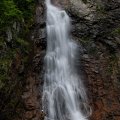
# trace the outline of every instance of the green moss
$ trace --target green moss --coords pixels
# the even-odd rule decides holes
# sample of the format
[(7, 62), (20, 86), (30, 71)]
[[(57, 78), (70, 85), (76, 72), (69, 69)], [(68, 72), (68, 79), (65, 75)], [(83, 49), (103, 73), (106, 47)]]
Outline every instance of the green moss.
[(103, 6), (99, 5), (96, 5), (96, 11), (101, 14), (105, 14), (104, 15), (106, 14), (106, 11), (105, 11)]
[(108, 60), (109, 64), (107, 68), (107, 73), (111, 75), (112, 74), (116, 74), (118, 72), (119, 68), (118, 67), (118, 63), (119, 59), (117, 58), (115, 54), (111, 54), (109, 57), (109, 62)]
[(99, 53), (99, 49), (94, 45), (93, 47), (94, 41), (89, 37), (82, 37), (82, 39), (80, 39), (81, 44), (82, 44), (87, 51), (89, 55), (90, 53), (91, 56), (95, 56), (96, 60), (97, 59), (99, 58), (98, 51)]
[(19, 20), (17, 21), (22, 20), (22, 13), (17, 7), (13, 0), (1, 0), (0, 5), (0, 27), (5, 28), (7, 25), (7, 28), (10, 24), (11, 26), (13, 22), (11, 21)]
[(83, 37), (79, 40), (84, 44), (87, 44), (91, 42), (89, 41), (91, 41), (89, 37)]
[(11, 60), (7, 59), (0, 59), (0, 90), (3, 86), (4, 87), (6, 80), (7, 82), (8, 77), (9, 77), (7, 73), (8, 73), (9, 68), (11, 64)]
[(0, 56), (0, 90), (3, 86), (4, 88), (4, 86), (7, 82), (9, 78), (9, 74), (7, 73), (9, 73), (9, 69), (10, 69), (13, 58), (15, 57), (16, 51), (15, 49), (12, 49), (8, 48), (10, 49), (5, 50), (7, 51), (3, 50), (4, 54)]
[(4, 49), (6, 44), (4, 39), (5, 38), (1, 36), (0, 39), (0, 50)]
[(24, 56), (22, 62), (23, 60), (23, 62), (25, 65), (28, 61), (28, 56)]
[(116, 29), (112, 31), (113, 36), (114, 35), (119, 34), (120, 36), (120, 28), (116, 28)]
[(20, 38), (17, 38), (16, 41), (19, 45), (24, 46), (28, 46), (30, 44), (28, 42)]
[[(4, 83), (1, 81), (3, 80), (0, 80), (0, 85), (0, 89), (4, 87)], [(1, 77), (0, 75), (0, 79), (1, 79)]]

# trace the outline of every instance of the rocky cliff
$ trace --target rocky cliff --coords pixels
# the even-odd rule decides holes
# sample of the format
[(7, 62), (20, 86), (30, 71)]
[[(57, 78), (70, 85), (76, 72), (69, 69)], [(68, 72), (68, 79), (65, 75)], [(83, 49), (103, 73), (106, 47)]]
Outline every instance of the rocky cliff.
[[(120, 120), (120, 58), (120, 0), (52, 0), (53, 4), (66, 10), (69, 15), (71, 19), (72, 26), (71, 31), (71, 38), (76, 41), (80, 48), (80, 52), (77, 57), (80, 58), (80, 64), (78, 68), (81, 75), (82, 71), (85, 85), (87, 90), (89, 102), (92, 110), (92, 114), (89, 119), (94, 120)], [(42, 109), (42, 105), (41, 101), (43, 81), (44, 69), (44, 58), (46, 50), (47, 43), (46, 42), (46, 26), (45, 19), (46, 13), (45, 0), (36, 0), (35, 21), (29, 28), (29, 34), (27, 34), (29, 40), (30, 48), (27, 48), (27, 53), (25, 51), (25, 56), (23, 56), (23, 53), (18, 50), (15, 55), (14, 59), (10, 65), (10, 79), (9, 85), (13, 84), (13, 87), (10, 86), (10, 93), (4, 101), (2, 98), (5, 98), (6, 91), (0, 93), (0, 99), (3, 103), (0, 109), (1, 111), (2, 109), (9, 110), (3, 105), (14, 98), (13, 104), (17, 106), (23, 106), (21, 107), (13, 107), (14, 110), (10, 111), (10, 115), (20, 114), (13, 119), (18, 120), (43, 120), (45, 115)], [(3, 120), (6, 120), (4, 116), (7, 114), (0, 114), (0, 118)], [(21, 44), (20, 40), (17, 42)], [(26, 54), (28, 59), (26, 61)], [(12, 109), (10, 104), (9, 108)], [(77, 65), (78, 61), (75, 61)], [(7, 116), (7, 120), (10, 118)], [(7, 113), (3, 110), (3, 112)], [(20, 78), (20, 80), (17, 79)]]
[[(120, 0), (109, 1), (111, 0), (52, 0), (53, 4), (66, 10), (71, 18), (72, 28), (71, 32), (72, 34), (72, 39), (76, 41), (81, 47), (81, 51), (79, 55), (80, 59), (81, 65), (79, 69), (84, 72), (84, 79), (88, 93), (91, 109), (92, 107), (92, 114), (90, 117), (91, 120), (120, 120), (120, 92), (119, 94), (120, 86), (120, 29)], [(34, 42), (34, 53), (32, 65), (32, 68), (29, 73), (27, 81), (29, 83), (27, 91), (24, 96), (26, 108), (25, 119), (43, 119), (44, 114), (41, 108), (41, 99), (43, 80), (44, 67), (43, 64), (43, 58), (45, 54), (46, 44), (45, 16), (45, 12), (46, 10), (45, 6), (44, 1), (37, 1), (36, 12), (36, 22), (34, 26), (33, 25), (32, 39)]]

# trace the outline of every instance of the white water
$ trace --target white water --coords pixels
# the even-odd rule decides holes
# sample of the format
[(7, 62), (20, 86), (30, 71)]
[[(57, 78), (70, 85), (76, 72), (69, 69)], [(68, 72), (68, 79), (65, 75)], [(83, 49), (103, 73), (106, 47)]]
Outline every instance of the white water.
[(51, 4), (50, 0), (46, 0), (47, 10), (47, 50), (45, 58), (45, 62), (46, 68), (44, 83), (43, 92), (43, 109), (46, 114), (45, 120), (87, 120), (87, 119), (89, 112), (87, 108), (87, 100), (86, 93), (81, 80), (76, 73), (75, 66), (74, 68), (75, 52), (76, 54), (78, 48), (76, 44), (70, 40), (69, 34), (70, 30), (70, 19), (69, 17), (64, 10), (60, 10), (62, 9), (56, 7)]

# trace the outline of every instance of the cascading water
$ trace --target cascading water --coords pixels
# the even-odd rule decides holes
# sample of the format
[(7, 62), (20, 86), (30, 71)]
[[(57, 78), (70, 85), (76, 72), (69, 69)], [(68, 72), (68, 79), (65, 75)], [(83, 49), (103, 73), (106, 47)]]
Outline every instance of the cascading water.
[(46, 114), (45, 120), (87, 120), (88, 111), (87, 108), (87, 99), (84, 87), (83, 86), (81, 80), (78, 76), (75, 70), (74, 63), (75, 54), (77, 51), (77, 46), (74, 42), (70, 40), (69, 34), (70, 30), (70, 21), (69, 17), (64, 10), (60, 10), (62, 9), (56, 7), (51, 4), (50, 0), (46, 0), (47, 10), (47, 50), (45, 58), (45, 62), (46, 68), (44, 83), (43, 92), (43, 109)]

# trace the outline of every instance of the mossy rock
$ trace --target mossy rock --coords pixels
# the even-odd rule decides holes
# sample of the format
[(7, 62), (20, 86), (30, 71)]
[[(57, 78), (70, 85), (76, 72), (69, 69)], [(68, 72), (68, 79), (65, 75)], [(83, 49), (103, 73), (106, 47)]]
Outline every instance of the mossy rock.
[(120, 28), (117, 28), (111, 32), (113, 33), (111, 34), (116, 35), (116, 34), (120, 35)]

